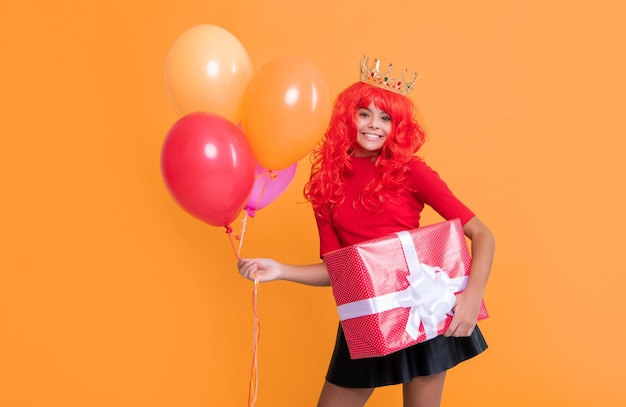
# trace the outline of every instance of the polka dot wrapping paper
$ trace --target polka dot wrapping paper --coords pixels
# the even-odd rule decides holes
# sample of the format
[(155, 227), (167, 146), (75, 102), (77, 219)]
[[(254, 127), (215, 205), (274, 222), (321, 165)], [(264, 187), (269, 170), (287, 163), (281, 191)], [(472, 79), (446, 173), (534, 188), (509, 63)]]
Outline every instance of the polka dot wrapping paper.
[[(352, 359), (383, 356), (430, 339), (445, 332), (451, 321), (454, 296), (464, 289), (471, 266), (471, 259), (460, 220), (454, 219), (407, 231), (403, 231), (360, 243), (327, 253), (323, 256), (327, 266), (334, 296)], [(478, 320), (489, 317), (483, 301)]]

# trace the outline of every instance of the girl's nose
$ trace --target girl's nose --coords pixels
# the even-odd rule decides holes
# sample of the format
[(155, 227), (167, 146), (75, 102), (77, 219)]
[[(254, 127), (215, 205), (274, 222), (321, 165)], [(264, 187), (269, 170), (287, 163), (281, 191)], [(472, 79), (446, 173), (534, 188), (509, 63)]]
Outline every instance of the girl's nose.
[(368, 126), (370, 128), (375, 129), (379, 128), (379, 124), (377, 119), (373, 118), (372, 118), (369, 123)]

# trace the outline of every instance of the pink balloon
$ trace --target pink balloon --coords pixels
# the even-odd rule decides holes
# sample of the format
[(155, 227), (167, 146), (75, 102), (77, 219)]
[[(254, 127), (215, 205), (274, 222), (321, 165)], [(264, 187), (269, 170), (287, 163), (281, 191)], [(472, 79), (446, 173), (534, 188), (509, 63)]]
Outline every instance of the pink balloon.
[(227, 226), (234, 221), (243, 208), (255, 178), (255, 160), (251, 149), (243, 133), (236, 125), (216, 114), (201, 112), (195, 112), (182, 117), (170, 129), (164, 142), (161, 154), (161, 166), (162, 176), (168, 190), (175, 201), (191, 215), (213, 226)]
[(256, 161), (255, 177), (254, 184), (247, 201), (244, 207), (250, 216), (254, 216), (256, 210), (260, 210), (274, 201), (283, 193), (294, 177), (297, 167), (297, 162), (284, 169), (270, 171)]

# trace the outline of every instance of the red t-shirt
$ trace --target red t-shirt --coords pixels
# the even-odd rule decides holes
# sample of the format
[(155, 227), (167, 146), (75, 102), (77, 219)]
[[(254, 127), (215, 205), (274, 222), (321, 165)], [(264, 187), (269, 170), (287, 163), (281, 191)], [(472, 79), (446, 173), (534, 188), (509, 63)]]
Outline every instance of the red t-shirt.
[(419, 227), (420, 214), (426, 204), (430, 206), (446, 220), (459, 218), (463, 225), (473, 217), (474, 213), (455, 196), (438, 174), (419, 158), (415, 158), (410, 164), (410, 174), (407, 179), (407, 192), (390, 202), (385, 201), (377, 211), (370, 211), (363, 207), (358, 198), (359, 192), (375, 177), (376, 171), (374, 163), (370, 157), (352, 158), (353, 171), (345, 177), (345, 200), (334, 213), (330, 222), (317, 219), (320, 241), (320, 256), (330, 251), (403, 230), (413, 229)]

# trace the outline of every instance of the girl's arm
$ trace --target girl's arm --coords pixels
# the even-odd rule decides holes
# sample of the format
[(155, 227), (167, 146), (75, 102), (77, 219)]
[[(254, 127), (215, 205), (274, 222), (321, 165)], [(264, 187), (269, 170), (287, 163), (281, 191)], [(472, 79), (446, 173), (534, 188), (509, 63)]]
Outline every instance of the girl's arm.
[(463, 292), (457, 295), (457, 301), (454, 310), (454, 316), (449, 328), (445, 333), (446, 336), (470, 336), (476, 324), (481, 302), (483, 298), (488, 278), (491, 270), (495, 248), (495, 241), (492, 233), (477, 217), (473, 217), (464, 226), (464, 232), (471, 241), (472, 264), (466, 288)]
[(252, 280), (257, 278), (259, 282), (282, 280), (294, 282), (307, 285), (318, 286), (330, 286), (330, 281), (327, 269), (324, 262), (315, 264), (305, 265), (290, 265), (278, 262), (272, 259), (264, 258), (258, 258), (254, 259), (240, 259), (238, 266), (241, 275), (246, 278)]

